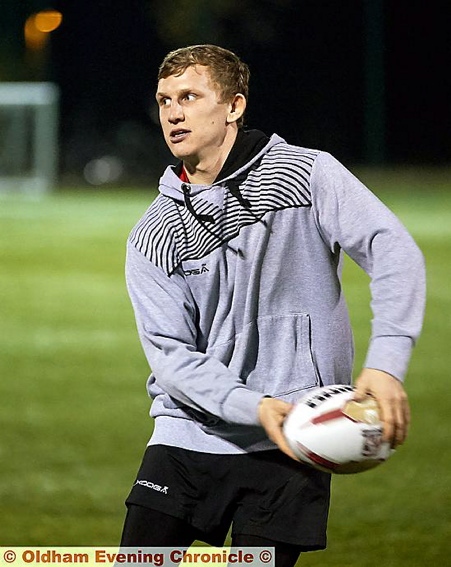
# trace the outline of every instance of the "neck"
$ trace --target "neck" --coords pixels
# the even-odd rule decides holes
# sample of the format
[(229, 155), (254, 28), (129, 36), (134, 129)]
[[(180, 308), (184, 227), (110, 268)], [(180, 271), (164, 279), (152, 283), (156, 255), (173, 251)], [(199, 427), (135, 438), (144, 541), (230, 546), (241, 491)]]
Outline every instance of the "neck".
[(230, 129), (219, 147), (209, 148), (205, 155), (201, 156), (195, 161), (188, 160), (183, 160), (184, 167), (191, 183), (205, 185), (209, 185), (214, 182), (222, 168), (235, 142), (238, 130), (236, 129)]

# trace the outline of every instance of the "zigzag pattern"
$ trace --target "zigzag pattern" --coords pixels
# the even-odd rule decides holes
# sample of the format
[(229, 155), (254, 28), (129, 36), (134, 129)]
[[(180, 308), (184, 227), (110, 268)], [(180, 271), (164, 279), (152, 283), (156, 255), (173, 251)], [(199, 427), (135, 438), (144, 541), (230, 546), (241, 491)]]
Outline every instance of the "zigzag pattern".
[(312, 167), (318, 152), (284, 144), (278, 144), (269, 150), (259, 162), (246, 171), (245, 177), (234, 180), (244, 198), (250, 202), (251, 208), (247, 209), (227, 190), (225, 194), (225, 201), (223, 209), (202, 199), (202, 194), (192, 197), (192, 203), (197, 213), (212, 215), (215, 221), (213, 225), (201, 223), (191, 215), (184, 205), (160, 194), (155, 200), (130, 234), (130, 241), (140, 252), (169, 275), (174, 271), (181, 262), (190, 259), (200, 259), (237, 236), (242, 228), (260, 221), (269, 212), (290, 208), (311, 206), (310, 178)]

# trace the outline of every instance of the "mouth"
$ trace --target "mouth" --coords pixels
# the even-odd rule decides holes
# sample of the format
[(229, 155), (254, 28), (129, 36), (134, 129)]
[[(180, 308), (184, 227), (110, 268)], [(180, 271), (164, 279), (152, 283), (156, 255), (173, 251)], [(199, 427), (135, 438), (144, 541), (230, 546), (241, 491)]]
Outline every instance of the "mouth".
[(187, 138), (187, 137), (190, 133), (190, 131), (185, 129), (175, 129), (170, 132), (169, 137), (171, 142), (173, 143), (177, 143), (181, 142)]

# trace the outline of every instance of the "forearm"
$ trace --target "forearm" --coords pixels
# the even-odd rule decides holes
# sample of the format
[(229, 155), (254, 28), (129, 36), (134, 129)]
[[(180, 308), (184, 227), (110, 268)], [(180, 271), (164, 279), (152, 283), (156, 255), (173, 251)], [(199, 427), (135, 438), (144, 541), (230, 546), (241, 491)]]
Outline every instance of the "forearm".
[(174, 339), (164, 339), (160, 337), (144, 336), (142, 342), (157, 385), (174, 399), (182, 404), (207, 414), (215, 416), (226, 422), (247, 425), (259, 425), (258, 405), (264, 394), (251, 390), (244, 385), (238, 376), (234, 375), (223, 363), (213, 357), (186, 346)]
[(127, 285), (134, 310), (141, 343), (158, 387), (164, 391), (177, 401), (194, 409), (219, 418), (227, 422), (254, 425), (258, 424), (257, 405), (264, 394), (250, 390), (244, 385), (239, 376), (235, 374), (219, 360), (205, 352), (200, 352), (197, 345), (196, 307), (182, 275), (177, 273), (169, 277), (140, 254), (133, 247), (129, 246), (126, 265)]
[(366, 359), (365, 366), (381, 370), (402, 380), (405, 375), (413, 346), (420, 333), (423, 321), (425, 301), (425, 269), (423, 256), (413, 239), (397, 217), (372, 193), (357, 179), (331, 156), (320, 154), (315, 165), (312, 187), (313, 205), (319, 230), (332, 253), (340, 248), (358, 264), (370, 276), (371, 306), (373, 314), (371, 339)]

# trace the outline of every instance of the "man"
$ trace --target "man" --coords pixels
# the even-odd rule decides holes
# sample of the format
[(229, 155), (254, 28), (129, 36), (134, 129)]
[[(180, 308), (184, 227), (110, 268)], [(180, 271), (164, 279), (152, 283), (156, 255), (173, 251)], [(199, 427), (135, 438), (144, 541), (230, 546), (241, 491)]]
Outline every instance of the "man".
[(325, 548), (330, 476), (296, 462), (282, 434), (282, 424), (294, 402), (313, 387), (351, 381), (353, 354), (352, 335), (340, 282), (341, 253), (346, 251), (370, 276), (374, 317), (371, 341), (364, 368), (356, 380), (356, 398), (375, 395), (382, 409), (385, 438), (395, 446), (404, 442), (409, 422), (409, 405), (402, 384), (413, 345), (420, 332), (424, 303), (424, 270), (421, 252), (395, 216), (367, 189), (328, 153), (289, 145), (278, 136), (242, 129), (248, 93), (249, 69), (234, 53), (215, 46), (199, 45), (172, 51), (160, 66), (157, 94), (163, 137), (179, 164), (168, 167), (160, 181), (160, 194), (131, 233), (128, 243), (127, 279), (142, 344), (152, 370), (148, 385), (155, 427), (135, 483), (127, 501), (128, 511), (122, 538), (122, 546), (189, 546), (195, 539), (220, 546), (232, 525), (232, 546), (275, 546), (277, 567), (292, 567), (302, 551)]

